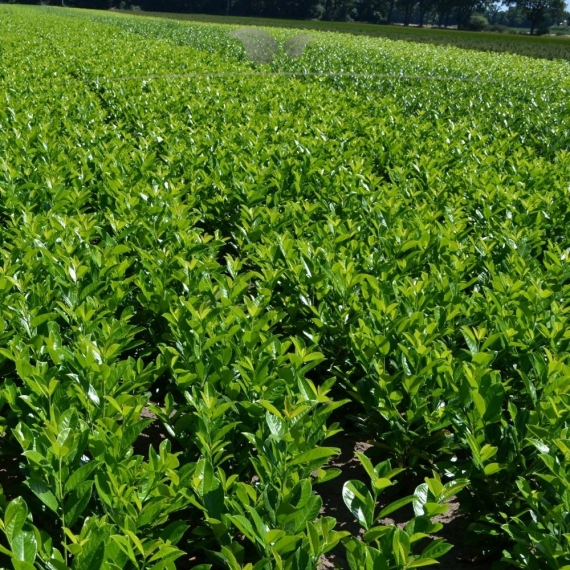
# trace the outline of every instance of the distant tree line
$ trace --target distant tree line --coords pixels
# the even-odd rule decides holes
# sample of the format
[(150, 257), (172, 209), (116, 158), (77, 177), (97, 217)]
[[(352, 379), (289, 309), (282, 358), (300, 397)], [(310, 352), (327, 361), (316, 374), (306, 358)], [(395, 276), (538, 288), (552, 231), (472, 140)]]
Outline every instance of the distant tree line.
[(146, 11), (211, 14), (295, 19), (315, 19), (337, 21), (358, 21), (387, 24), (391, 23), (412, 24), (422, 26), (428, 23), (442, 27), (455, 25), (463, 29), (481, 29), (481, 22), (488, 20), (491, 24), (531, 28), (531, 33), (539, 26), (550, 25), (564, 18), (565, 0), (502, 0), (498, 2), (491, 0), (19, 0), (19, 3), (35, 4), (39, 3), (101, 9), (118, 8), (139, 8)]

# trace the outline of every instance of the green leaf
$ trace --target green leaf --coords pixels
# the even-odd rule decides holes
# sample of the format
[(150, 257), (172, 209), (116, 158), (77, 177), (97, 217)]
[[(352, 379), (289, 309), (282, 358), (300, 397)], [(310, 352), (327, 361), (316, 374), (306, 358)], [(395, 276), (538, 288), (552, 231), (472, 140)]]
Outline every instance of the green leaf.
[(484, 417), (486, 413), (486, 406), (485, 399), (480, 395), (478, 391), (474, 390), (472, 392), (472, 398), (479, 416)]
[(168, 510), (169, 504), (168, 500), (166, 499), (153, 498), (145, 504), (136, 521), (136, 526), (139, 528), (150, 525), (155, 526), (161, 518), (162, 513)]
[(428, 500), (429, 492), (428, 484), (424, 483), (416, 487), (413, 498), (413, 506), (414, 512), (416, 516), (424, 516), (424, 506)]
[(471, 330), (468, 327), (464, 326), (461, 329), (462, 334), (469, 349), (472, 355), (474, 355), (478, 353), (477, 341)]
[(95, 475), (95, 481), (98, 497), (108, 506), (113, 508), (113, 498), (107, 474), (103, 473), (99, 473)]
[(9, 503), (6, 509), (4, 519), (4, 531), (10, 545), (15, 535), (19, 534), (25, 525), (28, 513), (27, 505), (22, 497), (18, 497)]
[(263, 537), (258, 536), (255, 531), (249, 520), (242, 515), (228, 515), (228, 517), (231, 521), (241, 533), (253, 543), (259, 542), (263, 545)]
[(372, 481), (376, 480), (378, 477), (370, 460), (367, 456), (360, 452), (356, 452), (355, 454), (364, 468), (371, 480)]
[(79, 555), (74, 558), (72, 566), (73, 570), (100, 570), (105, 562), (105, 541), (99, 541), (94, 538), (85, 545), (84, 545), (80, 555)]
[(484, 472), (486, 476), (489, 476), (494, 474), (502, 470), (503, 468), (499, 463), (493, 462), (495, 463), (490, 463), (485, 466), (484, 468)]
[(31, 328), (36, 328), (45, 322), (57, 316), (57, 314), (55, 313), (44, 313), (44, 314), (36, 316), (31, 322), (30, 324)]
[(322, 500), (320, 496), (316, 495), (311, 495), (304, 506), (301, 508), (297, 509), (287, 516), (281, 518), (281, 525), (287, 532), (294, 533), (298, 533), (305, 529), (307, 521), (313, 521), (318, 515), (322, 507)]
[(52, 511), (57, 514), (59, 509), (59, 505), (56, 497), (45, 483), (36, 479), (31, 479), (24, 482), (40, 500)]
[(376, 478), (372, 481), (373, 485), (373, 489), (379, 492), (387, 488), (392, 486), (393, 484), (391, 480), (387, 478)]
[(315, 527), (315, 525), (309, 521), (307, 521), (307, 534), (311, 551), (311, 555), (314, 557), (320, 556), (321, 552), (321, 543), (319, 533)]
[(174, 545), (178, 544), (178, 543), (190, 527), (182, 521), (174, 521), (161, 531), (160, 537), (163, 541), (168, 542)]
[(264, 400), (258, 400), (258, 402), (257, 403), (265, 408), (267, 412), (280, 419), (282, 419), (282, 415), (279, 411), (271, 402)]
[(270, 413), (266, 411), (266, 420), (269, 427), (271, 433), (277, 440), (281, 440), (287, 432), (287, 427), (286, 422), (277, 416)]
[(38, 452), (32, 449), (33, 450), (27, 450), (22, 454), (32, 462), (42, 467), (46, 468), (49, 464), (46, 458)]
[(130, 540), (126, 536), (122, 535), (111, 535), (111, 539), (128, 558), (132, 562), (136, 565), (137, 559), (133, 549)]
[(297, 535), (286, 535), (278, 540), (274, 546), (274, 550), (281, 555), (285, 555), (295, 549), (298, 543), (302, 537)]
[(447, 483), (443, 486), (443, 491), (439, 499), (440, 502), (444, 502), (450, 499), (454, 496), (460, 491), (464, 488), (469, 485), (469, 479), (456, 479), (458, 480), (453, 480)]
[(301, 465), (299, 464), (317, 462), (315, 461), (323, 462), (333, 455), (338, 455), (341, 449), (337, 448), (319, 447), (305, 452), (296, 457), (288, 463), (290, 466)]
[(506, 396), (505, 390), (502, 384), (498, 383), (494, 383), (486, 391), (484, 395), (486, 403), (486, 411), (484, 415), (484, 421), (490, 423), (496, 421), (500, 418), (504, 401)]
[(486, 444), (481, 448), (480, 453), (480, 455), (481, 461), (485, 462), (487, 461), (497, 453), (498, 449), (496, 446), (492, 446), (488, 444)]
[(317, 472), (317, 479), (314, 483), (323, 483), (331, 480), (337, 477), (342, 474), (342, 470), (337, 468), (328, 468), (326, 469), (319, 469)]
[(396, 527), (392, 539), (392, 547), (395, 560), (397, 565), (405, 567), (407, 562), (410, 551), (410, 539), (406, 532)]
[(304, 549), (301, 548), (297, 549), (293, 558), (292, 570), (306, 570), (311, 567), (311, 563), (308, 552)]
[(283, 531), (278, 529), (274, 529), (269, 531), (264, 535), (264, 541), (266, 545), (272, 545), (278, 541), (286, 535), (287, 534)]
[(414, 568), (430, 566), (435, 564), (439, 564), (438, 561), (432, 558), (424, 558), (416, 560), (415, 560), (407, 564), (405, 568), (407, 569), (410, 568)]
[(366, 542), (372, 542), (378, 539), (387, 534), (389, 534), (393, 531), (393, 527), (389, 525), (382, 525), (376, 526), (371, 528), (371, 529), (364, 533), (363, 537)]
[(203, 496), (204, 506), (209, 517), (213, 519), (221, 519), (222, 513), (224, 509), (224, 490), (220, 482), (214, 477), (211, 482), (210, 486)]
[(415, 496), (408, 496), (399, 499), (391, 503), (381, 510), (379, 514), (377, 515), (376, 520), (382, 519), (386, 517), (390, 514), (398, 510), (407, 505), (415, 500)]
[(131, 544), (135, 544), (134, 545), (140, 554), (140, 555), (144, 557), (145, 555), (145, 549), (142, 541), (136, 533), (130, 530), (126, 529), (124, 531), (127, 536), (130, 540)]
[(303, 479), (295, 485), (291, 491), (288, 501), (291, 506), (297, 511), (303, 508), (307, 503), (313, 495), (312, 485), (309, 479)]
[(76, 487), (73, 492), (71, 492), (65, 504), (65, 511), (66, 515), (65, 522), (68, 527), (72, 527), (85, 510), (91, 498), (92, 493), (93, 481), (87, 481)]
[(200, 497), (203, 497), (211, 489), (215, 479), (212, 463), (206, 459), (201, 459), (196, 466), (193, 478), (193, 484), (194, 488)]
[(432, 502), (428, 501), (423, 506), (423, 510), (425, 515), (431, 518), (431, 517), (443, 514), (447, 512), (449, 508), (449, 504), (440, 504), (436, 502)]
[(368, 530), (372, 525), (374, 514), (375, 503), (373, 498), (365, 484), (357, 480), (346, 481), (343, 487), (342, 497), (345, 503), (348, 508), (362, 526)]
[(20, 530), (17, 534), (13, 535), (11, 543), (12, 552), (17, 559), (23, 561), (33, 564), (36, 557), (38, 547), (35, 532), (32, 530)]
[(219, 558), (228, 566), (230, 570), (242, 570), (242, 566), (238, 562), (234, 554), (230, 548), (226, 546), (223, 546), (219, 553), (212, 553), (214, 557)]
[(25, 561), (19, 560), (12, 558), (12, 563), (14, 570), (36, 570), (36, 566), (33, 564)]
[(425, 547), (421, 554), (421, 558), (430, 558), (435, 559), (439, 558), (444, 555), (454, 547), (443, 539), (436, 539)]
[(73, 490), (80, 484), (87, 479), (98, 466), (98, 461), (90, 461), (83, 465), (73, 472), (73, 473), (67, 480), (64, 487), (65, 491), (68, 492)]

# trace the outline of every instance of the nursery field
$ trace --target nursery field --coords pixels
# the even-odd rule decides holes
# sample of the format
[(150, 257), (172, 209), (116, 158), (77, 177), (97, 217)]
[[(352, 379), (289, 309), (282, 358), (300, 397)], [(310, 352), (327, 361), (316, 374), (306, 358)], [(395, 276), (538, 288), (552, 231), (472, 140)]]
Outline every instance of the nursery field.
[(453, 29), (432, 28), (397, 25), (383, 25), (360, 22), (346, 22), (315, 20), (290, 20), (278, 18), (272, 18), (173, 13), (148, 12), (124, 10), (117, 11), (125, 14), (157, 17), (206, 23), (229, 24), (244, 26), (261, 26), (335, 32), (347, 34), (359, 35), (439, 45), (446, 45), (487, 52), (506, 52), (538, 58), (570, 60), (570, 36), (532, 36), (523, 34), (488, 32), (476, 32)]
[(267, 36), (233, 26), (183, 22), (66, 9), (1, 5), (0, 20), (0, 568), (60, 570), (274, 570), (345, 569), (400, 570), (420, 567), (569, 570), (570, 556), (570, 63), (312, 31), (310, 39), (291, 29), (272, 29), (279, 53), (266, 58)]

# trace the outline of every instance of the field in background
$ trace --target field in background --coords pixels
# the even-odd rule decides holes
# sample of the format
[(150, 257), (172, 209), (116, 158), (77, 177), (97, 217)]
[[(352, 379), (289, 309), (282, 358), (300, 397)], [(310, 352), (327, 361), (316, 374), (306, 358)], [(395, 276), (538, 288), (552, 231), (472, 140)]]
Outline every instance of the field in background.
[(117, 11), (125, 14), (164, 18), (187, 21), (245, 26), (260, 26), (344, 33), (439, 45), (446, 45), (475, 50), (483, 51), (512, 53), (537, 58), (570, 60), (570, 36), (549, 37), (489, 32), (473, 32), (448, 29), (408, 27), (393, 25), (381, 25), (351, 22), (327, 22), (315, 20), (310, 21), (211, 15), (164, 13), (151, 13), (135, 11)]
[(295, 29), (239, 30), (239, 26), (177, 21), (71, 9), (2, 5), (0, 13), (0, 313), (0, 566), (17, 570), (223, 570), (411, 569), (440, 563), (442, 568), (562, 570), (570, 565), (570, 145), (570, 63), (312, 30), (310, 43)]

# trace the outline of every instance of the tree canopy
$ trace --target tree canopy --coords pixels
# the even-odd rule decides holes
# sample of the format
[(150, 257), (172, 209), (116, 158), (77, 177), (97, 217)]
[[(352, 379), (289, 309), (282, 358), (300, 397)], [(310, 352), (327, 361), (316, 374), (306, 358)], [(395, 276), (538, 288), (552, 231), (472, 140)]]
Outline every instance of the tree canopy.
[[(118, 8), (131, 8), (159, 12), (192, 13), (298, 19), (313, 19), (343, 21), (352, 20), (376, 23), (394, 23), (424, 25), (427, 21), (440, 26), (456, 25), (464, 30), (472, 27), (472, 15), (479, 14), (486, 16), (490, 23), (521, 27), (529, 26), (532, 34), (539, 26), (549, 25), (561, 18), (565, 8), (564, 0), (337, 0), (48, 0), (51, 4), (101, 9)], [(20, 3), (45, 3), (46, 0), (20, 0)]]
[(537, 26), (546, 20), (551, 19), (555, 19), (563, 13), (565, 8), (565, 4), (564, 0), (505, 0), (505, 4), (515, 6), (526, 16), (530, 23), (531, 35)]

